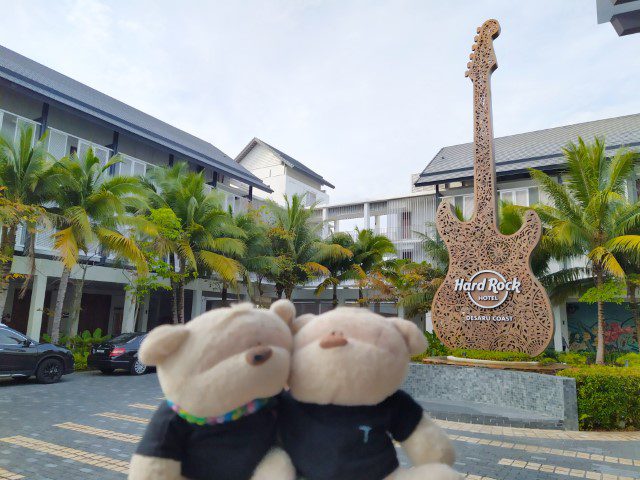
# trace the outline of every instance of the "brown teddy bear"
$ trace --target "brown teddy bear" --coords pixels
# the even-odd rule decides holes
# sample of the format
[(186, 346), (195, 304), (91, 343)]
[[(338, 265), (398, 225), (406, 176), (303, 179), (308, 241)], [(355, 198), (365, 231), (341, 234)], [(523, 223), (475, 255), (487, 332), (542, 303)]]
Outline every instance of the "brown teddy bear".
[[(352, 308), (338, 308), (318, 316), (304, 315), (294, 321), (294, 344), (288, 393), (283, 395), (280, 404), (280, 427), (283, 445), (301, 476), (308, 480), (458, 480), (463, 477), (449, 467), (454, 463), (454, 450), (447, 436), (409, 395), (399, 389), (407, 374), (410, 356), (423, 352), (428, 347), (424, 336), (412, 322), (397, 318), (385, 318), (366, 309)], [(415, 467), (408, 469), (400, 469), (392, 438), (400, 443)]]
[(234, 480), (295, 480), (295, 471), (286, 453), (275, 447), (277, 430), (276, 397), (283, 389), (289, 376), (292, 337), (289, 325), (295, 316), (295, 307), (289, 300), (279, 300), (268, 310), (257, 309), (248, 304), (210, 311), (183, 325), (165, 325), (155, 328), (142, 343), (139, 354), (144, 364), (157, 366), (158, 378), (166, 398), (153, 416), (131, 462), (129, 480), (175, 480), (179, 479)]

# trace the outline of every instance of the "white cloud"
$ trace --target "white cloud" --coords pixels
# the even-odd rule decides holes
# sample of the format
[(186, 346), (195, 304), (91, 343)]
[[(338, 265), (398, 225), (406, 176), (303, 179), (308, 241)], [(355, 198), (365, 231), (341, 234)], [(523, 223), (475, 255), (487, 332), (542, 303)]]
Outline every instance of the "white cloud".
[(636, 79), (640, 70), (640, 35), (618, 38), (611, 26), (596, 24), (595, 1), (577, 0), (523, 2), (503, 1), (333, 1), (257, 0), (252, 2), (143, 0), (134, 2), (86, 0), (55, 2), (44, 1), (18, 2), (5, 12), (0, 43), (209, 141), (233, 157), (255, 135), (308, 164), (337, 186), (331, 199), (339, 201), (407, 193), (410, 175), (420, 171), (442, 146), (471, 140), (471, 84), (463, 75), (475, 28), (489, 17), (499, 18), (504, 32), (495, 44), (500, 67), (493, 77), (495, 131), (502, 135), (640, 111)]

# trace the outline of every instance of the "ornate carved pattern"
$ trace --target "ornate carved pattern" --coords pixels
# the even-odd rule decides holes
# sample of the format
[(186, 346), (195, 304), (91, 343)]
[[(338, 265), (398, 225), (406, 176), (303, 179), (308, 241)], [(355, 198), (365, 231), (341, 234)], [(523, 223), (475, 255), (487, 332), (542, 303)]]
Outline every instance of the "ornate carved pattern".
[[(541, 223), (536, 213), (530, 210), (526, 214), (522, 228), (513, 235), (507, 236), (500, 233), (497, 227), (496, 189), (491, 112), (490, 76), (497, 66), (492, 40), (499, 35), (500, 27), (496, 20), (487, 20), (478, 30), (466, 75), (472, 80), (474, 89), (474, 181), (475, 211), (470, 221), (462, 222), (456, 217), (450, 204), (444, 202), (439, 205), (436, 219), (438, 231), (450, 252), (450, 265), (446, 278), (436, 293), (432, 310), (432, 318), (435, 332), (446, 345), (456, 348), (469, 348), (527, 352), (532, 355), (541, 354), (553, 336), (553, 315), (547, 294), (530, 269), (530, 256), (540, 237)], [(495, 308), (481, 308), (471, 301), (467, 292), (454, 290), (456, 279), (468, 280), (480, 270), (495, 270), (507, 279), (517, 278), (521, 282), (520, 293), (510, 292), (505, 302)], [(493, 319), (476, 321), (467, 319), (468, 315), (475, 316), (487, 316)], [(495, 318), (511, 317), (512, 321), (496, 321)]]

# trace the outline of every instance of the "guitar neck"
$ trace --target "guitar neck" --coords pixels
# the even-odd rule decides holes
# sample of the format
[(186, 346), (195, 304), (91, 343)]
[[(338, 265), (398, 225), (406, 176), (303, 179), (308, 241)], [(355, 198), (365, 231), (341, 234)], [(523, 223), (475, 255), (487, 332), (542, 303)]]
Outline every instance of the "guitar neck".
[(474, 196), (475, 220), (484, 224), (497, 226), (496, 180), (495, 175), (491, 101), (490, 78), (491, 74), (487, 73), (484, 79), (474, 82)]

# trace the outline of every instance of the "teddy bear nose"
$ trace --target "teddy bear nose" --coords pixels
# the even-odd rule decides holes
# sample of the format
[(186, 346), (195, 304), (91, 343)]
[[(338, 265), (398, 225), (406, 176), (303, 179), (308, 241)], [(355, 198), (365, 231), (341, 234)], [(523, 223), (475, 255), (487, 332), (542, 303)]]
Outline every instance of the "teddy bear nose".
[(327, 349), (344, 346), (348, 344), (348, 341), (341, 332), (331, 332), (331, 333), (323, 337), (320, 342), (320, 348)]
[(246, 361), (251, 365), (257, 366), (262, 364), (266, 362), (272, 355), (273, 351), (270, 347), (262, 346), (252, 347), (247, 353), (246, 356)]

